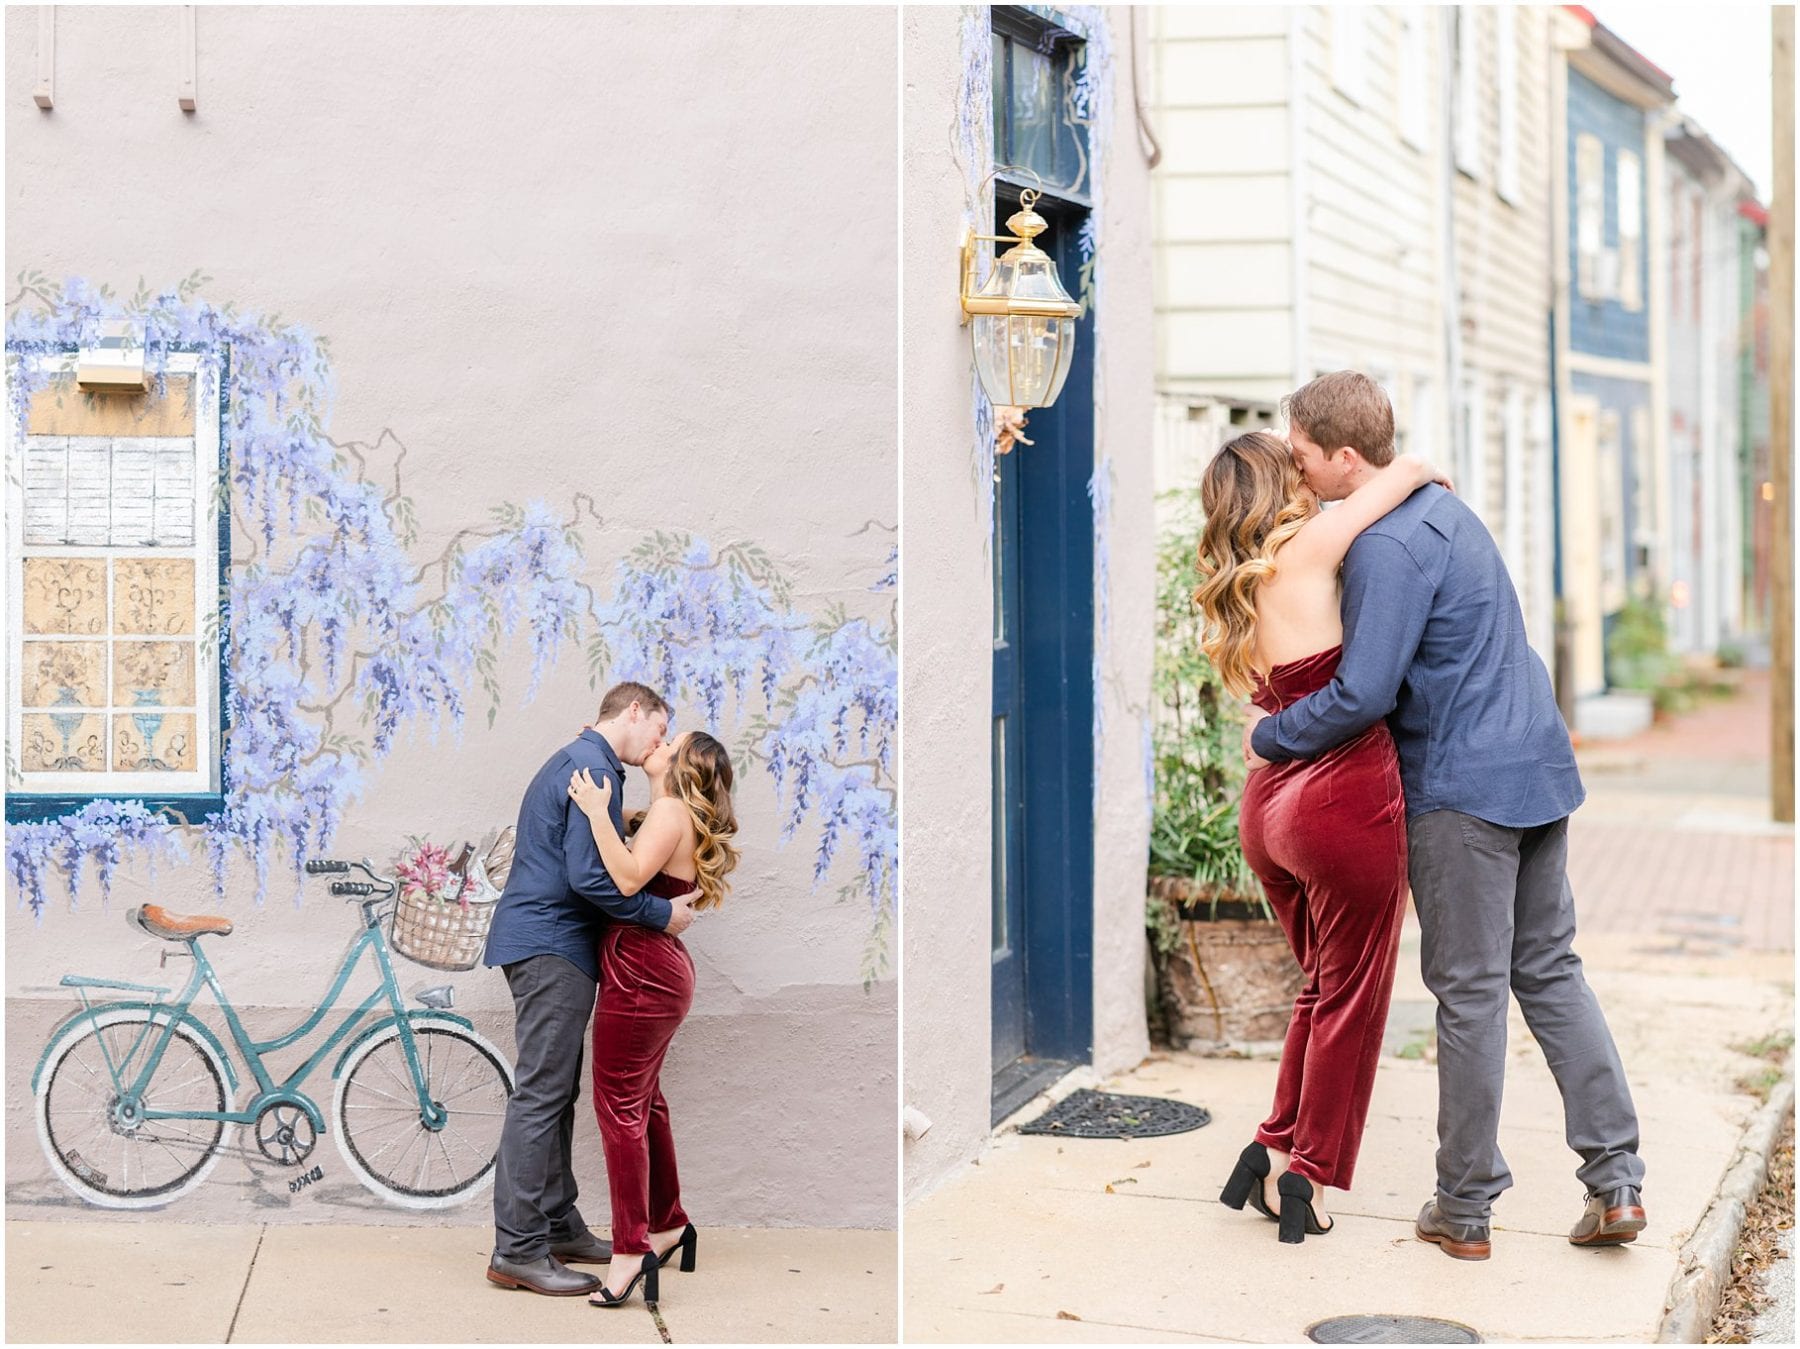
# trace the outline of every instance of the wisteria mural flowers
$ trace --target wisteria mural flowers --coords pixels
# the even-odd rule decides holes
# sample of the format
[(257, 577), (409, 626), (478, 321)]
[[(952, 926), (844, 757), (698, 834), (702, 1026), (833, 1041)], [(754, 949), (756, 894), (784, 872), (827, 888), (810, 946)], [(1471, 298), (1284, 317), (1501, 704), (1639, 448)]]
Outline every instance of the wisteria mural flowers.
[[(174, 351), (227, 351), (224, 436), (230, 459), (217, 491), (231, 522), (230, 581), (205, 631), (228, 665), (222, 809), (199, 820), (125, 801), (94, 801), (59, 817), (10, 827), (6, 863), (23, 905), (42, 917), (53, 874), (60, 871), (72, 902), (92, 859), (104, 893), (116, 868), (130, 858), (179, 861), (196, 840), (205, 849), (221, 896), (232, 856), (251, 861), (260, 903), (278, 858), (299, 878), (306, 860), (325, 848), (377, 763), (409, 728), (460, 730), (471, 710), (485, 709), (490, 726), (502, 702), (501, 652), (522, 639), (531, 653), (523, 695), (528, 701), (555, 660), (584, 658), (593, 681), (644, 677), (713, 726), (740, 728), (745, 763), (760, 762), (782, 803), (784, 842), (810, 826), (820, 834), (813, 879), (857, 867), (871, 917), (865, 980), (884, 972), (897, 836), (890, 749), (897, 718), (894, 627), (836, 611), (816, 621), (793, 610), (790, 586), (775, 561), (754, 545), (659, 532), (620, 559), (605, 595), (589, 583), (583, 528), (601, 521), (584, 495), (565, 508), (505, 503), (423, 563), (409, 552), (419, 537), (416, 507), (403, 488), (407, 447), (388, 431), (375, 443), (331, 439), (332, 374), (328, 341), (281, 321), (202, 301), (198, 272), (171, 289), (122, 297), (74, 278), (56, 290), (44, 276), (23, 272), (7, 309), (8, 397), (17, 447), (32, 397), (53, 378), (30, 358), (70, 349), (106, 318), (132, 317), (146, 324), (146, 365), (161, 390)], [(378, 483), (370, 466), (378, 457), (393, 464)]]

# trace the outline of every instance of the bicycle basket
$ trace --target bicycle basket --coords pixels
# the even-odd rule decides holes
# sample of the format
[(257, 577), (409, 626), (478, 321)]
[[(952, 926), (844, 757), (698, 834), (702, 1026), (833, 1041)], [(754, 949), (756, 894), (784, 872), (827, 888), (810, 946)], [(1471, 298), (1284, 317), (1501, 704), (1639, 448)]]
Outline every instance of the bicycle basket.
[[(393, 949), (410, 960), (433, 970), (455, 972), (471, 970), (479, 963), (501, 890), (493, 884), (486, 862), (494, 849), (490, 844), (470, 867), (461, 900), (443, 901), (431, 899), (416, 889), (401, 889), (391, 917), (390, 938)], [(503, 835), (511, 836), (510, 826)]]

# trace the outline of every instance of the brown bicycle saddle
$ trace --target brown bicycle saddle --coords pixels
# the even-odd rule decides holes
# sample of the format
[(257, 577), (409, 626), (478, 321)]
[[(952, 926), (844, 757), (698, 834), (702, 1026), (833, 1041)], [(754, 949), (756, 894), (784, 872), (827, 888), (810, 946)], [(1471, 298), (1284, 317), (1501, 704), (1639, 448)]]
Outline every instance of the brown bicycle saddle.
[(227, 918), (212, 916), (191, 916), (174, 913), (154, 904), (145, 904), (135, 911), (135, 918), (139, 926), (152, 935), (166, 939), (184, 939), (204, 935), (230, 935), (234, 925)]

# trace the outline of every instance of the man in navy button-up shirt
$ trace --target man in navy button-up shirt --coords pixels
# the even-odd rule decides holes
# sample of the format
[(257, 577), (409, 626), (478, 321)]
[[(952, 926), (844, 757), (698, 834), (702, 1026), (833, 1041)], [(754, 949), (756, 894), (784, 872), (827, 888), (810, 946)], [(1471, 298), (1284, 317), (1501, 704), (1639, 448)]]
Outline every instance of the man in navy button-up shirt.
[[(1568, 816), (1585, 799), (1572, 749), (1544, 664), (1527, 643), (1518, 597), (1491, 534), (1468, 504), (1429, 484), (1360, 535), (1344, 558), (1342, 601), (1343, 651), (1332, 682), (1274, 715), (1256, 717), (1246, 729), (1246, 758), (1254, 770), (1268, 762), (1317, 758), (1386, 717), (1398, 751), (1406, 800), (1411, 891), (1419, 919), (1424, 979), (1438, 1001), (1439, 1142), (1437, 1195), (1419, 1215), (1418, 1234), (1461, 1259), (1487, 1258), (1491, 1204), (1512, 1183), (1497, 1141), (1509, 988), (1543, 1050), (1564, 1099), (1568, 1142), (1583, 1160), (1575, 1173), (1587, 1191), (1587, 1206), (1569, 1238), (1577, 1246), (1630, 1242), (1644, 1225), (1637, 1120), (1619, 1055), (1572, 945), (1576, 920), (1566, 870)], [(1345, 498), (1393, 456), (1393, 418), (1387, 397), (1368, 376), (1344, 370), (1317, 378), (1289, 398), (1290, 437), (1297, 464), (1311, 489), (1325, 502)], [(1317, 827), (1333, 827), (1327, 810)]]
[(516, 1088), (509, 1099), (496, 1168), (494, 1203), (497, 1240), (487, 1277), (494, 1282), (557, 1296), (590, 1292), (600, 1281), (566, 1267), (565, 1262), (599, 1263), (610, 1259), (610, 1244), (593, 1236), (576, 1208), (577, 1188), (571, 1166), (573, 1123), (587, 1029), (596, 998), (598, 941), (607, 922), (630, 922), (678, 934), (693, 921), (691, 904), (648, 894), (623, 895), (601, 862), (589, 822), (568, 795), (569, 781), (580, 768), (613, 782), (610, 814), (622, 836), (623, 765), (639, 766), (667, 735), (670, 710), (662, 698), (644, 685), (626, 682), (605, 693), (595, 724), (549, 758), (526, 790), (516, 825), (513, 863), (490, 929), (484, 963), (502, 967), (514, 998), (517, 1051)]

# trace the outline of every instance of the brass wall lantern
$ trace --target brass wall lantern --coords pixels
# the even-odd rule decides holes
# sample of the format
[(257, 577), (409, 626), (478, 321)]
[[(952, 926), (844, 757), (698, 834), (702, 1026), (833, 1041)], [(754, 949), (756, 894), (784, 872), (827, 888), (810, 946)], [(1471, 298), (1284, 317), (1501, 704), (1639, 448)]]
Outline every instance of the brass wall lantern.
[[(997, 406), (1027, 409), (1053, 405), (1070, 371), (1075, 341), (1075, 323), (1083, 309), (1065, 290), (1052, 259), (1034, 242), (1050, 226), (1033, 208), (1042, 192), (1026, 188), (1021, 193), (1021, 209), (1006, 220), (1010, 235), (980, 235), (966, 227), (962, 244), (961, 303), (963, 322), (970, 324), (977, 372), (989, 401)], [(987, 279), (976, 289), (976, 245), (982, 241), (1015, 245), (997, 257)]]

